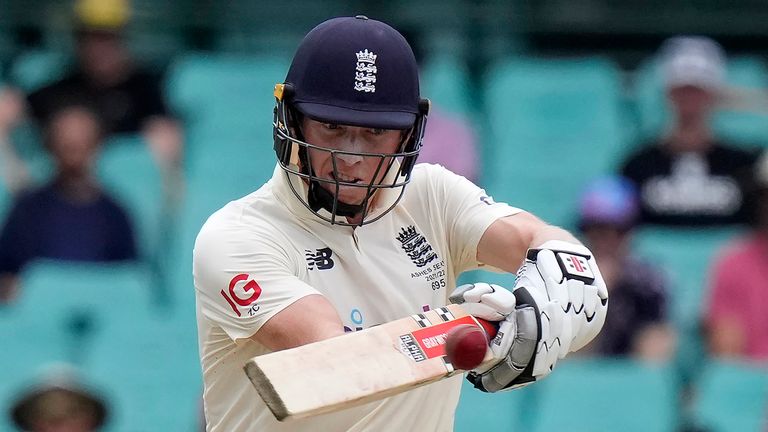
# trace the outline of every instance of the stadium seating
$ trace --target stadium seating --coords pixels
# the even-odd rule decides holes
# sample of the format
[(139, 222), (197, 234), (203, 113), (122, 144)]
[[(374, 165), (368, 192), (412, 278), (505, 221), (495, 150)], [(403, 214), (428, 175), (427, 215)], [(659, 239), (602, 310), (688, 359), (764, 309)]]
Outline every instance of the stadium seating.
[(582, 360), (568, 359), (557, 366), (556, 370), (542, 382), (535, 384), (540, 392), (538, 404), (535, 409), (537, 421), (532, 430), (538, 432), (562, 431), (579, 432), (645, 432), (649, 431), (662, 432), (674, 430), (677, 420), (675, 416), (675, 389), (670, 368), (663, 366), (652, 366), (625, 360)]
[(621, 123), (621, 90), (618, 69), (610, 62), (599, 57), (569, 60), (511, 60), (498, 62), (485, 77), (485, 108), (488, 134), (484, 138), (484, 174), (488, 177), (482, 182), (497, 201), (506, 201), (513, 205), (532, 211), (549, 222), (567, 226), (572, 223), (572, 213), (575, 209), (578, 193), (589, 180), (613, 169), (626, 139)]
[(462, 386), (461, 396), (455, 418), (454, 431), (461, 432), (519, 430), (517, 426), (521, 421), (520, 417), (524, 416), (525, 398), (527, 394), (523, 391), (515, 391), (492, 394), (483, 392), (474, 388), (470, 383), (465, 380)]
[(210, 180), (216, 181), (215, 177), (233, 175), (240, 177), (254, 175), (260, 179), (268, 178), (271, 173), (273, 164), (270, 159), (263, 157), (271, 152), (272, 144), (271, 125), (274, 102), (273, 89), (275, 84), (283, 81), (288, 65), (286, 58), (260, 58), (219, 55), (191, 54), (176, 61), (169, 72), (168, 97), (171, 107), (184, 119), (187, 135), (187, 168), (190, 175), (208, 176)]
[(12, 198), (11, 194), (6, 185), (5, 182), (0, 179), (0, 221), (5, 221), (6, 212), (9, 211), (10, 207), (12, 203)]
[(9, 74), (11, 81), (17, 86), (26, 92), (31, 92), (51, 83), (63, 77), (72, 63), (72, 58), (66, 53), (61, 51), (39, 50), (29, 50), (23, 52), (16, 58), (11, 67)]
[(202, 395), (201, 375), (197, 350), (196, 327), (193, 321), (186, 326), (170, 320), (148, 317), (139, 310), (128, 313), (119, 313), (119, 319), (112, 320), (101, 328), (99, 334), (95, 338), (83, 366), (94, 386), (101, 389), (111, 408), (111, 419), (104, 431), (195, 431), (200, 417), (200, 399)]
[(447, 113), (466, 115), (472, 113), (470, 84), (467, 70), (458, 57), (447, 54), (439, 54), (428, 59), (421, 69), (421, 92), (423, 96), (428, 98)]
[(65, 322), (75, 315), (87, 315), (100, 322), (107, 322), (118, 317), (116, 311), (144, 311), (152, 308), (148, 271), (144, 266), (132, 262), (120, 263), (79, 263), (66, 261), (44, 260), (37, 260), (26, 267), (20, 276), (21, 295), (14, 307), (19, 313), (31, 315), (41, 315), (54, 322)]
[(706, 366), (700, 380), (694, 409), (699, 423), (708, 430), (722, 432), (764, 431), (768, 424), (768, 369), (765, 365), (718, 361), (713, 360)]
[[(80, 367), (86, 360), (94, 342), (115, 320), (130, 326), (142, 317), (156, 312), (151, 306), (147, 273), (142, 267), (132, 264), (80, 264), (41, 260), (29, 265), (22, 273), (20, 279), (20, 295), (16, 301), (0, 310), (0, 337), (7, 352), (13, 352), (14, 356), (5, 356), (0, 369), (0, 409), (7, 407), (13, 397), (25, 386), (37, 378), (42, 368), (53, 362), (66, 362)], [(112, 354), (118, 358), (123, 351), (117, 350)]]
[(125, 208), (134, 223), (140, 253), (146, 257), (152, 257), (160, 246), (159, 242), (162, 238), (165, 206), (162, 173), (155, 162), (147, 144), (141, 136), (135, 135), (114, 136), (103, 146), (97, 165), (99, 179)]

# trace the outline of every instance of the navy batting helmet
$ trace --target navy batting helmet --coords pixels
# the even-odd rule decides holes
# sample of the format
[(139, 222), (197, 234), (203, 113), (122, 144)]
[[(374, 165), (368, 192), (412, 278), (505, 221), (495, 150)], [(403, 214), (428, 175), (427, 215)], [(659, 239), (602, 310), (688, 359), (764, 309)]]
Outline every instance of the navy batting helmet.
[[(298, 190), (290, 183), (295, 195), (316, 215), (333, 224), (360, 225), (377, 220), (396, 205), (408, 183), (421, 146), (430, 101), (420, 98), (417, 64), (410, 45), (398, 31), (382, 22), (359, 16), (330, 19), (320, 24), (306, 35), (296, 52), (284, 83), (275, 86), (274, 146), (280, 166), (290, 175), (300, 176), (308, 185), (307, 193)], [(301, 119), (305, 117), (325, 123), (403, 131), (401, 143), (396, 153), (342, 152), (306, 142), (301, 131)], [(379, 159), (379, 170), (387, 173), (383, 180), (361, 184), (344, 182), (335, 175), (331, 178), (319, 177), (311, 168), (308, 149), (330, 153), (333, 159), (344, 153)], [(367, 220), (368, 204), (375, 193), (382, 188), (399, 188), (399, 195), (389, 208)], [(361, 203), (345, 203), (327, 189), (338, 191), (340, 186), (365, 188), (367, 192)], [(347, 216), (362, 215), (355, 224), (347, 222)], [(326, 189), (320, 184), (331, 185)]]

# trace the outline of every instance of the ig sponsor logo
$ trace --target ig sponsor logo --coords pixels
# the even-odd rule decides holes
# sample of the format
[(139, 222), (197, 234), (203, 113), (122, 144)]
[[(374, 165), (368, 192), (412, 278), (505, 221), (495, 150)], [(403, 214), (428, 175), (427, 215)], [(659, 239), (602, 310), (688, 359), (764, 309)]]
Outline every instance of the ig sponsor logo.
[(243, 307), (250, 306), (248, 310), (249, 316), (254, 316), (259, 309), (258, 305), (253, 303), (261, 296), (262, 289), (255, 280), (251, 279), (248, 274), (238, 274), (229, 281), (228, 291), (222, 290), (219, 292), (224, 298), (239, 318), (241, 315), (238, 305)]

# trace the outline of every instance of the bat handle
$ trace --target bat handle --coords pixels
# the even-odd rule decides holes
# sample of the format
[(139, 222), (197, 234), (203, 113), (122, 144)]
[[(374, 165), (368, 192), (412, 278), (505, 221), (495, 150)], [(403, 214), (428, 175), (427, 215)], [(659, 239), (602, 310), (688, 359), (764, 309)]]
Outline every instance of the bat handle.
[(489, 342), (495, 337), (498, 329), (498, 323), (489, 321), (479, 318), (475, 317), (475, 319), (485, 332)]

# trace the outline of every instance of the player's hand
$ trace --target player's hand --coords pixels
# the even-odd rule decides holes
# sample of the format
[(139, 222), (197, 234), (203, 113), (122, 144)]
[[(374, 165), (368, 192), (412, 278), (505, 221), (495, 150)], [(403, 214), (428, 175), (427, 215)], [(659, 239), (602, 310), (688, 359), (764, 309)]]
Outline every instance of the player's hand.
[[(490, 346), (494, 356), (500, 361), (485, 369), (478, 369), (469, 373), (468, 378), (478, 389), (491, 392), (519, 387), (544, 377), (550, 373), (559, 359), (584, 346), (595, 337), (602, 327), (607, 309), (608, 296), (606, 286), (590, 251), (584, 246), (558, 241), (550, 241), (538, 248), (529, 250), (524, 264), (519, 270), (514, 289), (515, 304), (511, 313), (508, 301), (504, 308), (495, 309), (498, 315), (507, 315), (499, 324), (499, 331)], [(509, 292), (500, 287), (486, 284), (475, 284), (457, 288), (449, 299), (454, 303), (461, 303), (468, 312), (482, 318), (497, 321), (486, 309), (505, 302), (499, 300), (507, 295), (496, 292)], [(478, 294), (487, 289), (482, 286), (494, 288), (492, 293)]]
[(498, 329), (496, 335), (489, 345), (495, 361), (469, 372), (468, 379), (477, 387), (484, 391), (493, 392), (505, 389), (523, 373), (530, 363), (537, 345), (539, 329), (539, 324), (536, 309), (528, 304), (518, 304), (516, 297), (511, 291), (500, 286), (486, 283), (476, 283), (458, 286), (449, 297), (451, 303), (462, 305), (463, 309), (473, 316), (497, 323)]

